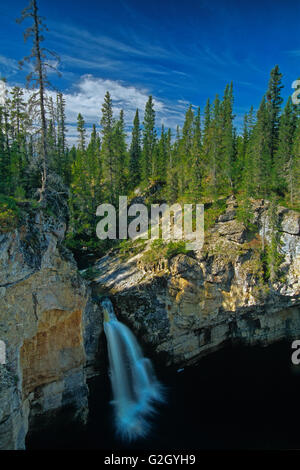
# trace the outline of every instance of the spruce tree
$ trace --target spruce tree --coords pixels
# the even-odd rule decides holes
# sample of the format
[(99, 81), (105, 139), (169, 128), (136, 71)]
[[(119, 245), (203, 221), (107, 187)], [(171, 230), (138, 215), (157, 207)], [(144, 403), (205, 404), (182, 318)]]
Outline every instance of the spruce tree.
[(196, 115), (194, 121), (193, 138), (192, 153), (192, 159), (190, 168), (189, 185), (189, 191), (191, 198), (195, 199), (199, 199), (202, 192), (202, 182), (204, 171), (203, 151), (202, 147), (201, 136), (201, 121), (200, 108), (198, 107)]
[(113, 203), (115, 199), (116, 195), (117, 185), (117, 170), (116, 159), (114, 153), (114, 123), (112, 105), (112, 100), (109, 92), (106, 92), (104, 102), (102, 106), (102, 115), (100, 123), (102, 127), (101, 134), (102, 132), (102, 145), (101, 152), (103, 164), (103, 175), (106, 181), (106, 192), (109, 202)]
[(234, 138), (233, 119), (234, 119), (233, 112), (233, 88), (232, 83), (226, 86), (222, 103), (220, 109), (221, 131), (221, 141), (220, 143), (221, 147), (220, 151), (221, 153), (218, 168), (219, 173), (218, 176), (218, 187), (225, 193), (233, 189), (234, 183), (233, 179), (235, 164)]
[(277, 64), (271, 71), (269, 82), (268, 89), (266, 96), (267, 100), (267, 107), (269, 114), (271, 134), (270, 148), (272, 161), (273, 162), (274, 155), (276, 151), (278, 146), (279, 124), (280, 117), (281, 107), (283, 100), (281, 96), (281, 91), (283, 87), (281, 83), (282, 75), (279, 70), (279, 66)]
[(126, 194), (127, 190), (128, 172), (128, 164), (127, 153), (126, 138), (124, 118), (124, 111), (121, 109), (119, 119), (115, 121), (114, 127), (113, 144), (114, 148), (113, 150), (115, 159), (116, 169), (116, 196), (122, 195)]
[(211, 119), (211, 110), (210, 101), (208, 98), (204, 110), (204, 120), (203, 141), (203, 150), (205, 155), (208, 155), (209, 151), (210, 139)]
[(58, 174), (62, 177), (65, 183), (69, 183), (70, 179), (71, 164), (68, 157), (69, 155), (67, 151), (66, 144), (66, 134), (67, 130), (66, 127), (65, 104), (65, 100), (62, 93), (58, 93), (56, 98), (57, 116), (57, 153), (56, 170)]
[(220, 170), (220, 166), (222, 161), (222, 128), (221, 109), (221, 105), (220, 100), (218, 94), (217, 94), (214, 101), (212, 115), (208, 135), (206, 144), (207, 148), (207, 154), (206, 159), (208, 171), (207, 194), (210, 198), (215, 199), (219, 195), (220, 191), (220, 187), (223, 181), (220, 176), (221, 174)]
[(253, 132), (253, 137), (251, 142), (250, 159), (249, 183), (251, 195), (266, 198), (270, 195), (272, 183), (272, 157), (271, 152), (272, 130), (269, 111), (265, 98), (263, 96), (257, 115), (257, 120)]
[(297, 204), (299, 208), (300, 202), (300, 119), (298, 115), (295, 133), (294, 137), (293, 150), (290, 156), (288, 163), (286, 175), (287, 177), (287, 181), (289, 200), (292, 205)]
[(156, 151), (155, 177), (160, 181), (163, 182), (167, 181), (166, 180), (166, 168), (168, 156), (168, 138), (167, 134), (165, 130), (164, 124), (162, 124), (161, 131), (160, 139), (159, 139)]
[(172, 147), (171, 140), (172, 136), (171, 133), (171, 129), (168, 130), (167, 141), (167, 153), (168, 153), (166, 170), (167, 172), (167, 177), (166, 192), (167, 198), (170, 203), (174, 203), (178, 197), (178, 173), (179, 169), (178, 160), (178, 152), (180, 137), (179, 127), (177, 125), (177, 130), (176, 139), (174, 144)]
[(86, 143), (86, 135), (85, 122), (81, 114), (79, 113), (77, 117), (77, 121), (78, 141), (78, 149), (83, 153), (85, 149)]
[(138, 109), (137, 108), (135, 115), (133, 123), (132, 136), (130, 148), (129, 177), (129, 185), (131, 190), (139, 184), (141, 175), (141, 134)]
[(154, 177), (154, 165), (155, 163), (154, 158), (156, 143), (157, 135), (156, 137), (155, 120), (155, 113), (153, 100), (151, 95), (150, 95), (145, 107), (144, 119), (143, 124), (143, 140), (142, 163), (142, 180), (147, 184), (150, 178)]
[(188, 189), (190, 182), (190, 178), (191, 168), (193, 157), (193, 147), (194, 125), (194, 115), (191, 104), (186, 111), (185, 118), (182, 130), (182, 135), (179, 143), (178, 154), (179, 159), (179, 163), (181, 167), (178, 177), (179, 189), (180, 196), (183, 196)]
[(18, 87), (14, 87), (11, 92), (11, 99), (9, 104), (10, 124), (11, 139), (10, 158), (11, 189), (11, 193), (17, 196), (24, 197), (26, 192), (26, 173), (28, 170), (28, 158), (26, 146), (26, 131), (28, 124), (28, 116), (26, 110), (26, 104), (24, 100), (24, 94), (22, 89)]
[(293, 147), (296, 125), (296, 114), (295, 107), (292, 103), (291, 98), (289, 97), (281, 117), (280, 121), (278, 137), (278, 147), (274, 155), (273, 166), (273, 186), (275, 191), (282, 196), (288, 188), (288, 182), (291, 181), (291, 172), (293, 172)]
[(25, 123), (28, 118), (26, 110), (26, 103), (24, 100), (24, 93), (21, 88), (16, 86), (12, 89), (11, 93), (10, 112), (11, 128), (12, 126), (14, 137), (18, 137), (21, 133), (24, 133), (25, 129)]
[(237, 173), (238, 177), (240, 174), (240, 184), (239, 188), (243, 190), (246, 196), (249, 197), (252, 193), (252, 187), (251, 183), (252, 173), (254, 170), (252, 159), (252, 154), (251, 150), (252, 148), (253, 132), (255, 124), (255, 118), (253, 106), (251, 106), (249, 113), (245, 117), (244, 122), (243, 141), (242, 145), (241, 158), (238, 163)]
[(11, 188), (11, 173), (10, 154), (10, 150), (7, 146), (6, 136), (5, 122), (4, 115), (5, 111), (4, 109), (5, 105), (0, 105), (0, 192), (6, 194), (10, 194)]

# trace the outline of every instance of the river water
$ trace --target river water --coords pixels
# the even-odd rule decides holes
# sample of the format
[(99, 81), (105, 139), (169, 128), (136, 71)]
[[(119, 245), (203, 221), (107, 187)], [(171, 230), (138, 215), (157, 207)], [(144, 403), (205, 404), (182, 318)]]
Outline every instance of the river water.
[[(86, 429), (67, 425), (63, 417), (57, 419), (44, 431), (32, 433), (27, 438), (27, 449), (102, 449), (115, 451), (124, 449), (161, 450), (242, 449), (277, 449), (300, 448), (300, 436), (298, 423), (300, 422), (299, 398), (300, 394), (300, 366), (293, 366), (291, 362), (291, 343), (282, 341), (266, 348), (257, 347), (229, 346), (202, 359), (199, 364), (179, 372), (156, 365), (157, 376), (167, 389), (167, 402), (157, 406), (158, 413), (152, 417), (152, 429), (147, 437), (130, 443), (122, 441), (116, 436), (113, 423), (113, 409), (109, 403), (112, 397), (111, 386), (107, 372), (89, 381), (90, 393), (90, 417)], [(108, 371), (107, 356), (104, 361)]]

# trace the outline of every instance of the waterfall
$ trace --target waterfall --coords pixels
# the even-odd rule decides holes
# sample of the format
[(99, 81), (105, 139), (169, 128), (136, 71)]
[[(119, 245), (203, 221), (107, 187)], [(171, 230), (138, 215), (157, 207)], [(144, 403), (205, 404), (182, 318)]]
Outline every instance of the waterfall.
[(118, 321), (111, 302), (108, 298), (104, 298), (101, 303), (104, 311), (104, 330), (107, 340), (110, 371), (110, 378), (112, 386), (113, 396), (112, 404), (114, 408), (116, 428), (118, 434), (124, 439), (131, 440), (141, 437), (145, 437), (150, 429), (149, 417), (155, 410), (154, 403), (163, 401), (163, 393), (161, 384), (157, 381), (151, 361), (143, 356), (141, 349), (135, 337), (128, 327)]

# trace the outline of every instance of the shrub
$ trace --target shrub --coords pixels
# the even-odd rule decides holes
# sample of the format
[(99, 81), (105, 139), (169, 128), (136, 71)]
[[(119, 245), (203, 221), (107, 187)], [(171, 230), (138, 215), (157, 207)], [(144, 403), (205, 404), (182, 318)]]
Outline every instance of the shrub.
[(167, 259), (169, 259), (178, 254), (186, 254), (187, 252), (186, 248), (185, 247), (185, 243), (184, 241), (180, 241), (174, 242), (172, 241), (167, 244), (166, 255)]
[(212, 227), (215, 223), (217, 218), (223, 213), (225, 212), (226, 208), (226, 199), (220, 199), (216, 201), (215, 201), (212, 205), (204, 210), (204, 224), (205, 230), (207, 230)]
[(15, 229), (17, 227), (19, 219), (19, 210), (17, 206), (16, 202), (13, 198), (6, 196), (0, 194), (0, 232), (8, 232)]

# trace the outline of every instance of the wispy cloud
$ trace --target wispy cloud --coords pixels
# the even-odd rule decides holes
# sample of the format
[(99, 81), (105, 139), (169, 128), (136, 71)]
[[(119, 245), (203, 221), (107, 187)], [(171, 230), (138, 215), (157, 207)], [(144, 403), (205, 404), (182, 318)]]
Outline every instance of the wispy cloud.
[(8, 78), (9, 77), (17, 73), (19, 69), (18, 62), (15, 60), (11, 58), (0, 55), (0, 76)]
[(125, 54), (130, 56), (143, 57), (164, 57), (168, 56), (168, 50), (162, 47), (130, 37), (126, 42), (102, 35), (95, 35), (84, 29), (65, 24), (54, 23), (49, 34), (55, 38), (63, 41), (67, 44), (71, 44), (73, 48), (82, 48), (85, 53), (90, 50), (93, 51), (94, 56), (98, 53), (102, 53), (106, 55), (120, 57), (120, 54)]
[(6, 57), (2, 55), (0, 55), (0, 65), (10, 69), (13, 70), (18, 70), (18, 63), (16, 60)]
[(300, 49), (294, 49), (296, 50), (292, 50), (284, 51), (288, 54), (292, 56), (299, 57), (300, 55)]
[(85, 59), (64, 54), (61, 57), (64, 69), (66, 65), (70, 65), (73, 68), (77, 68), (91, 70), (117, 70), (120, 65), (120, 61), (112, 60), (102, 57), (90, 59)]

